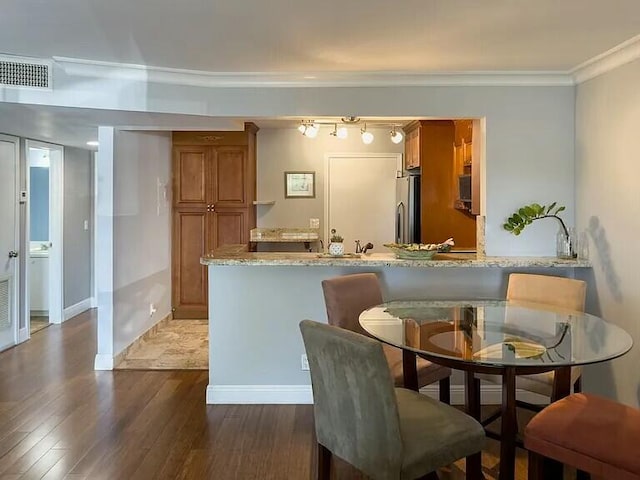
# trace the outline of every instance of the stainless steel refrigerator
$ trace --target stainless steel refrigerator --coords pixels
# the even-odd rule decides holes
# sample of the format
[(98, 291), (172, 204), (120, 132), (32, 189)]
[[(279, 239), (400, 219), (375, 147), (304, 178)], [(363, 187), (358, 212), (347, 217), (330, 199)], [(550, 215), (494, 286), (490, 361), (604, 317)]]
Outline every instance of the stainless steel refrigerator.
[(420, 243), (421, 238), (420, 191), (420, 175), (407, 175), (397, 179), (396, 188), (396, 243)]

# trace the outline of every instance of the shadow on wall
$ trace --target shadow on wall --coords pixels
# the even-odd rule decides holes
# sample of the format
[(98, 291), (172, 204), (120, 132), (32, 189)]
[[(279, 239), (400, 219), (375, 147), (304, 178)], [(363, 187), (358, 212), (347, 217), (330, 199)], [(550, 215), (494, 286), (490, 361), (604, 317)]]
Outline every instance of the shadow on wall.
[(610, 245), (606, 237), (605, 230), (601, 225), (598, 217), (592, 216), (589, 221), (589, 225), (587, 231), (595, 247), (595, 251), (600, 259), (600, 268), (603, 272), (605, 276), (607, 286), (614, 300), (618, 303), (622, 303), (623, 297), (620, 287), (620, 280), (614, 268), (611, 256)]

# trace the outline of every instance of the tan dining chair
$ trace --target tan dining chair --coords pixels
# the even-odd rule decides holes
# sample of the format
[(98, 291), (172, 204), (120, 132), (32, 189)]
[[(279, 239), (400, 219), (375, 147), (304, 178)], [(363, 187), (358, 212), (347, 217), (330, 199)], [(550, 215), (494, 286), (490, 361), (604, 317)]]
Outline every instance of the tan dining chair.
[(331, 455), (341, 458), (374, 480), (438, 479), (436, 470), (466, 456), (466, 479), (481, 479), (481, 453), (485, 440), (484, 429), (477, 421), (459, 410), (436, 400), (404, 388), (394, 388), (381, 343), (368, 337), (340, 328), (308, 320), (299, 323), (309, 362), (313, 394), (315, 427), (318, 446), (317, 475), (318, 480), (330, 479)]
[[(508, 301), (540, 304), (568, 310), (584, 312), (586, 292), (586, 285), (584, 281), (561, 277), (533, 274), (512, 273), (509, 277), (506, 297)], [(552, 396), (554, 372), (550, 371), (541, 374), (521, 375), (516, 378), (516, 388), (540, 394), (548, 397)], [(581, 367), (571, 367), (571, 384), (574, 388), (574, 392), (581, 392)], [(497, 375), (487, 375), (483, 374), (476, 377), (497, 384), (502, 384), (502, 377)], [(541, 410), (524, 402), (518, 402), (518, 404), (535, 410)]]
[[(340, 276), (322, 281), (322, 286), (327, 314), (329, 324), (361, 334), (368, 335), (359, 324), (359, 316), (364, 310), (384, 302), (378, 278), (374, 273), (364, 273)], [(439, 381), (439, 399), (446, 403), (450, 403), (450, 381), (451, 369), (428, 361), (421, 358), (417, 358), (418, 389)], [(401, 349), (384, 344), (383, 348), (387, 362), (396, 386), (404, 386), (403, 365), (403, 354)]]

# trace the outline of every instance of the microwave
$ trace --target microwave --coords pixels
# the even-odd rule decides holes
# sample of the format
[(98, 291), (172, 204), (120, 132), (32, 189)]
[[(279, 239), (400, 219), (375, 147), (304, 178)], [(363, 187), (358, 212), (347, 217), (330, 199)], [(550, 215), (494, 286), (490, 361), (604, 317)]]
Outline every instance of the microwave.
[(459, 175), (458, 180), (458, 197), (460, 201), (465, 202), (472, 202), (471, 174), (462, 174), (464, 175)]

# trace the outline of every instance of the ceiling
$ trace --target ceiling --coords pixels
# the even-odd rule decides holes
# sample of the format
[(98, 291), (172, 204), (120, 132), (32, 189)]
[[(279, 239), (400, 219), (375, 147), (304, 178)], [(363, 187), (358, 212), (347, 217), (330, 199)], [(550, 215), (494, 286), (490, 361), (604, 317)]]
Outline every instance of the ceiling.
[(337, 0), (313, 1), (272, 0), (268, 1), (242, 0), (227, 1), (201, 0), (65, 0), (55, 1), (29, 0), (9, 0), (4, 2), (0, 19), (0, 51), (9, 54), (49, 58), (55, 56), (219, 72), (401, 72), (518, 71), (566, 71), (640, 33), (640, 2), (636, 0), (410, 0), (391, 2), (386, 0), (352, 1)]
[[(298, 73), (309, 79), (316, 73), (342, 73), (350, 79), (369, 72), (384, 72), (392, 75), (454, 72), (525, 71), (566, 72), (640, 33), (640, 2), (636, 0), (423, 0), (348, 2), (341, 0), (310, 1), (272, 0), (265, 2), (242, 0), (108, 0), (6, 0), (0, 16), (0, 53), (43, 58), (61, 57), (213, 72)], [(160, 130), (240, 130), (244, 121), (252, 121), (262, 128), (294, 128), (303, 118), (265, 118), (243, 119), (21, 105), (0, 102), (0, 132), (86, 148), (87, 141), (96, 139), (98, 124), (131, 129)], [(368, 118), (367, 124), (384, 123), (406, 124), (411, 118)], [(341, 118), (310, 118), (329, 124)]]

